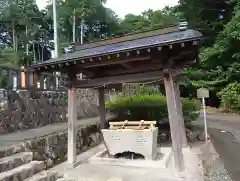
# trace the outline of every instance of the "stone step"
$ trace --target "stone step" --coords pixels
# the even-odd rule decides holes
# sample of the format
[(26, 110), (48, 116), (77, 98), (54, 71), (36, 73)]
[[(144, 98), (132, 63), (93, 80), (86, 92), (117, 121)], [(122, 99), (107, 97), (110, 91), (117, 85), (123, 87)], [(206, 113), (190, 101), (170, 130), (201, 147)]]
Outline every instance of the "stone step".
[[(5, 148), (1, 148), (0, 151), (0, 158), (1, 158), (13, 155), (14, 154), (22, 152), (25, 152), (26, 150), (23, 143), (21, 143), (19, 144), (10, 146)], [(1, 144), (0, 146), (2, 146)]]
[(68, 181), (64, 178), (60, 178), (55, 181)]
[(45, 170), (41, 172), (40, 172), (33, 176), (23, 181), (54, 181), (58, 179), (57, 172), (55, 171), (49, 171)]
[(55, 181), (75, 181), (75, 180), (63, 178), (60, 178)]
[(28, 162), (32, 161), (33, 157), (33, 153), (31, 152), (25, 152), (21, 153), (15, 154), (14, 155), (1, 158), (0, 161), (0, 173), (3, 172), (13, 169), (22, 165), (25, 164), (30, 163)]
[(31, 161), (30, 163), (22, 165), (11, 170), (4, 172), (3, 171), (0, 175), (0, 181), (22, 181), (45, 169), (45, 165), (43, 161)]

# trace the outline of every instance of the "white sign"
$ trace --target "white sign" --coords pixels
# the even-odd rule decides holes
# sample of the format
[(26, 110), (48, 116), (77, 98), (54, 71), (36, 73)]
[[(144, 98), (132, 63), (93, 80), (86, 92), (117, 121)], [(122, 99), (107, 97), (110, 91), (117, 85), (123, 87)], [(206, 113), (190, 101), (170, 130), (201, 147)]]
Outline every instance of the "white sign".
[(197, 97), (200, 98), (209, 98), (209, 90), (205, 88), (201, 88), (197, 90)]

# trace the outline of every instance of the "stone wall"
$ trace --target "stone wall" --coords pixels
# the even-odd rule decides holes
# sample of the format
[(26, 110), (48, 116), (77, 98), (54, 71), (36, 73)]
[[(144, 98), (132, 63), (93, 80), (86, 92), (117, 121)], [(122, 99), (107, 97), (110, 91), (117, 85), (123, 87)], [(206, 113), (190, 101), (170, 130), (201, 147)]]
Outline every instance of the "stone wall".
[[(30, 151), (33, 152), (33, 159), (36, 160), (43, 161), (46, 163), (46, 167), (49, 168), (58, 164), (66, 160), (67, 158), (67, 131), (62, 131), (64, 132), (59, 132), (55, 134), (50, 135), (43, 137), (30, 140), (24, 143), (24, 147), (26, 151)], [(77, 149), (77, 154), (79, 154), (91, 148), (100, 144), (101, 139), (100, 136), (100, 124), (96, 123), (98, 124), (94, 124), (85, 126), (78, 127), (76, 142), (78, 143), (76, 145)]]
[[(26, 152), (33, 152), (33, 160), (44, 161), (47, 168), (52, 167), (66, 160), (67, 158), (67, 130), (63, 130), (63, 131), (40, 137), (30, 140), (24, 142), (17, 145), (13, 145), (5, 150), (0, 150), (0, 158), (12, 155), (16, 153), (28, 151)], [(77, 127), (77, 136), (76, 141), (77, 155), (91, 148), (100, 144), (101, 140), (100, 128), (100, 124), (98, 123), (94, 123), (82, 126)]]
[[(0, 90), (0, 102), (1, 106), (0, 115), (0, 134), (4, 134), (26, 129), (30, 129), (55, 123), (67, 122), (67, 93), (63, 92), (44, 91), (28, 91), (24, 90), (16, 91), (12, 91)], [(78, 89), (77, 92), (77, 119), (89, 117), (93, 117), (98, 116), (98, 95), (96, 91), (91, 89)]]

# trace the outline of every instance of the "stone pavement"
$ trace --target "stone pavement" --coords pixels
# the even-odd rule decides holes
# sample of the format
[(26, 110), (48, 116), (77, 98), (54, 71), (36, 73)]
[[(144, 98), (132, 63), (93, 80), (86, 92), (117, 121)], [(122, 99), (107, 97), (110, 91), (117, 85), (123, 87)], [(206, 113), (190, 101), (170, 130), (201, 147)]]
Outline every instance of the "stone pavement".
[(93, 148), (77, 156), (77, 162), (79, 163), (76, 168), (72, 168), (68, 166), (67, 162), (61, 164), (54, 167), (49, 170), (51, 171), (55, 171), (62, 174), (58, 176), (64, 177), (66, 180), (83, 181), (202, 181), (203, 178), (201, 165), (196, 153), (196, 149), (194, 148), (190, 150), (184, 152), (185, 167), (185, 171), (180, 173), (174, 169), (174, 164), (173, 157), (171, 157), (167, 168), (142, 168), (127, 166), (117, 166), (105, 164), (100, 164), (92, 163), (88, 161), (90, 157), (101, 151), (106, 147), (104, 145), (100, 145)]
[[(0, 135), (0, 150), (3, 150), (13, 145), (17, 145), (22, 142), (26, 140), (28, 140), (36, 138), (41, 137), (55, 133), (67, 130), (68, 125), (67, 122), (63, 122), (65, 123), (58, 123), (49, 125), (42, 127), (38, 127), (40, 128), (26, 130), (12, 133), (8, 134)], [(82, 126), (97, 123), (95, 122), (99, 122), (99, 117), (93, 117), (95, 118), (90, 118), (78, 120), (76, 124), (78, 128), (78, 126)]]

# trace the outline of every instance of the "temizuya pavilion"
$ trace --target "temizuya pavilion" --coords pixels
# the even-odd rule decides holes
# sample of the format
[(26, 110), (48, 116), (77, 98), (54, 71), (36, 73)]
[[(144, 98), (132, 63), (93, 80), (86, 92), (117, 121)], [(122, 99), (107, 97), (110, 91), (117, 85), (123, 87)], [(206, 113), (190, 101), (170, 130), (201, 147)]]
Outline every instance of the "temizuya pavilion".
[[(68, 75), (68, 163), (74, 165), (76, 159), (76, 88), (98, 88), (99, 92), (99, 104), (101, 128), (104, 128), (106, 119), (104, 103), (104, 89), (111, 88), (118, 85), (122, 82), (133, 82), (156, 81), (163, 82), (165, 86), (172, 140), (172, 146), (176, 169), (180, 171), (184, 169), (182, 148), (187, 147), (187, 143), (181, 104), (180, 100), (179, 85), (176, 78), (181, 74), (183, 68), (196, 63), (199, 49), (198, 45), (202, 35), (200, 32), (181, 26), (173, 26), (162, 29), (134, 34), (88, 43), (81, 45), (75, 44), (73, 52), (56, 59), (51, 59), (45, 62), (31, 66), (39, 72), (60, 72)], [(80, 72), (86, 75), (87, 79), (79, 79)]]

